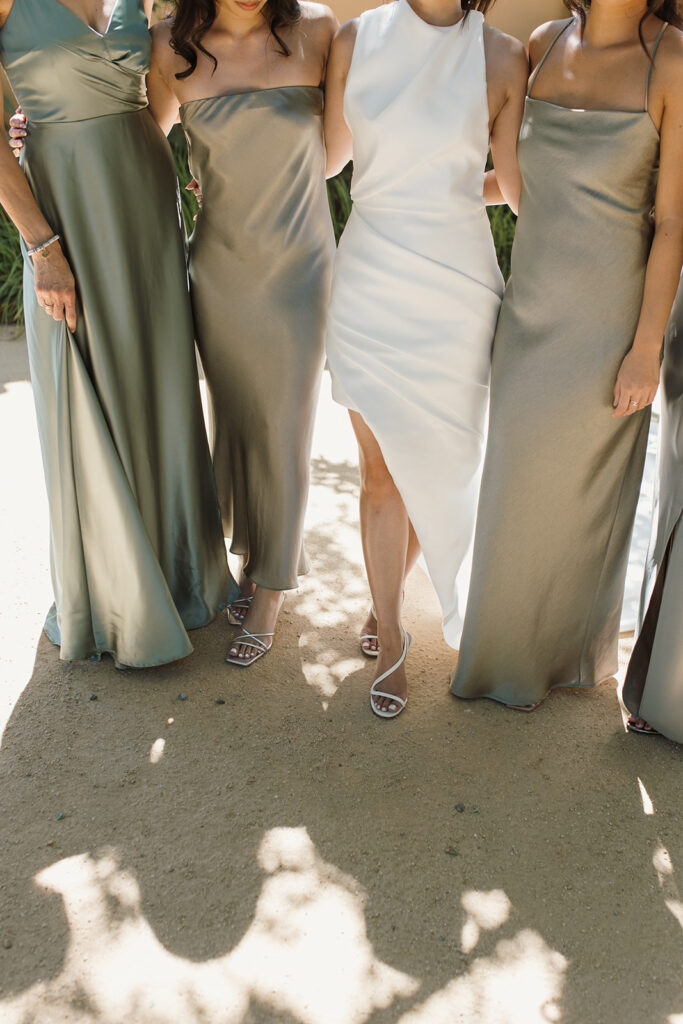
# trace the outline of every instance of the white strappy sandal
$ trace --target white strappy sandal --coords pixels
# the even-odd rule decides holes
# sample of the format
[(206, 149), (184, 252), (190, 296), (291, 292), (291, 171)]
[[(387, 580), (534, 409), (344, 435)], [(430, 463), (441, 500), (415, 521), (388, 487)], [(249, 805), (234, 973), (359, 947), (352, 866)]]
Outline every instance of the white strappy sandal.
[[(408, 701), (396, 695), (384, 692), (378, 689), (379, 685), (387, 679), (405, 662), (413, 640), (412, 636), (404, 630), (404, 642), (402, 654), (396, 663), (373, 682), (370, 692), (370, 702), (373, 713), (379, 717), (389, 719), (398, 717), (406, 707)], [(399, 706), (394, 711), (378, 709), (374, 703), (377, 697), (386, 699)]]
[(266, 637), (274, 638), (274, 633), (254, 634), (245, 631), (232, 642), (231, 648), (241, 645), (256, 648), (256, 653), (248, 658), (226, 657), (226, 663), (242, 667), (248, 667), (252, 665), (271, 650), (273, 642), (271, 638), (270, 644), (264, 643)]

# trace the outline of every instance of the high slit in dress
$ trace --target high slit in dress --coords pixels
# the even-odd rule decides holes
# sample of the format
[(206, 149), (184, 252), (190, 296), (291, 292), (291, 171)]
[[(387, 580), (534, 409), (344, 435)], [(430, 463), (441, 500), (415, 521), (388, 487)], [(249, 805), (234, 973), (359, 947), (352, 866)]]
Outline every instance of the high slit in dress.
[(468, 584), (469, 564), (486, 430), (491, 347), (504, 286), (482, 197), (489, 133), (483, 15), (476, 11), (454, 26), (440, 27), (423, 22), (406, 0), (399, 1), (361, 15), (344, 100), (345, 118), (353, 136), (353, 210), (338, 250), (329, 315), (327, 353), (335, 400), (361, 414), (376, 438), (417, 535), (442, 609), (445, 639), (455, 648), (459, 642)]

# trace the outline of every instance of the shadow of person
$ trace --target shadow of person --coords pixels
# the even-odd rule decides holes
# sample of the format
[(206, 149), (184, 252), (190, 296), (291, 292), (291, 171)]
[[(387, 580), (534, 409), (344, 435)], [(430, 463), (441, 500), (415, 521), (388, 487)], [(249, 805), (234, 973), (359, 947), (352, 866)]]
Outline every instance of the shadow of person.
[[(417, 574), (408, 591), (405, 621), (417, 638), (409, 662), (411, 694), (407, 712), (389, 724), (372, 717), (367, 702), (373, 667), (361, 657), (352, 623), (359, 621), (366, 598), (357, 563), (346, 558), (333, 522), (308, 536), (316, 572), (285, 605), (275, 651), (247, 671), (222, 662), (232, 633), (224, 617), (193, 635), (196, 652), (182, 663), (144, 672), (117, 672), (111, 663), (63, 664), (44, 637), (39, 641), (34, 672), (15, 707), (0, 748), (4, 811), (0, 1016), (10, 1024), (64, 1020), (92, 1024), (255, 1024), (296, 1021), (302, 1024), (506, 1024), (662, 1022), (677, 1010), (680, 929), (661, 895), (653, 860), (660, 832), (675, 870), (683, 861), (676, 813), (678, 753), (661, 744), (637, 747), (623, 732), (614, 688), (556, 694), (534, 715), (520, 715), (489, 702), (459, 702), (447, 692), (453, 654), (443, 643), (428, 582)], [(637, 779), (646, 777), (666, 830), (644, 813)]]

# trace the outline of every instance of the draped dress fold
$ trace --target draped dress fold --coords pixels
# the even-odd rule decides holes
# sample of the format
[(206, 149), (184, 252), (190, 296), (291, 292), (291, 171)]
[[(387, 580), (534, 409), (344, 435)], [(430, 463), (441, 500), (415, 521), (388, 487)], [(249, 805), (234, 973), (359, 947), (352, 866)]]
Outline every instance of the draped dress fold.
[(105, 33), (99, 34), (56, 0), (16, 0), (0, 34), (1, 60), (31, 128), (21, 162), (37, 203), (60, 241), (75, 276), (78, 301), (76, 332), (53, 320), (36, 304), (32, 260), (25, 256), (24, 301), (31, 374), (49, 502), (51, 567), (55, 600), (45, 630), (66, 661), (110, 653), (121, 666), (142, 667), (173, 661), (192, 652), (187, 630), (207, 624), (229, 600), (235, 588), (228, 571), (201, 405), (175, 171), (169, 147), (147, 109), (145, 85), (151, 46), (143, 5), (139, 0), (118, 0)]
[(647, 109), (647, 86), (644, 80), (645, 108), (633, 111), (573, 109), (532, 97), (532, 78), (518, 143), (522, 190), (511, 269), (494, 342), (491, 385), (490, 428), (478, 514), (471, 585), (461, 648), (451, 690), (460, 698), (488, 697), (516, 706), (535, 705), (556, 687), (590, 687), (612, 676), (618, 667), (618, 637), (630, 542), (643, 471), (651, 409), (647, 408), (625, 418), (612, 418), (614, 388), (620, 366), (633, 343), (641, 309), (647, 263), (651, 247), (660, 140)]
[(623, 699), (628, 709), (637, 717), (642, 717), (659, 732), (673, 740), (683, 744), (683, 281), (682, 277), (667, 332), (662, 377), (662, 414), (658, 463), (658, 501), (651, 546), (648, 555), (641, 605), (641, 623), (624, 684)]
[(362, 14), (345, 92), (345, 118), (353, 136), (353, 210), (338, 250), (329, 314), (327, 352), (335, 400), (361, 414), (375, 436), (414, 527), (442, 609), (444, 636), (452, 647), (458, 646), (468, 586), (469, 563), (486, 432), (491, 348), (503, 287), (483, 198), (483, 180), (490, 141), (482, 15), (476, 11), (454, 26), (438, 27), (423, 21), (404, 0)]
[(244, 573), (254, 582), (272, 591), (294, 589), (308, 566), (302, 541), (309, 485), (312, 433), (324, 361), (324, 332), (335, 241), (326, 193), (322, 89), (308, 86), (290, 86), (214, 96), (185, 102), (180, 117), (188, 140), (191, 171), (202, 187), (203, 202), (190, 243), (190, 282), (197, 337), (209, 395), (211, 446), (225, 535), (231, 538), (231, 551), (244, 557)]

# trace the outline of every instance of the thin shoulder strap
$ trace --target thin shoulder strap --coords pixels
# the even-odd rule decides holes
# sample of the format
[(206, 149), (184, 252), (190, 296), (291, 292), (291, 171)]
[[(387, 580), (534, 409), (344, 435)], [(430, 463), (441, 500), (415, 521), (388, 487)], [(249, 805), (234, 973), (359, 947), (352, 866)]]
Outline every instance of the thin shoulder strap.
[(649, 112), (649, 98), (651, 79), (654, 68), (655, 58), (661, 41), (668, 25), (668, 22), (664, 21), (660, 30), (655, 40), (652, 51), (650, 55), (648, 71), (646, 83), (645, 104), (645, 112)]
[(526, 97), (530, 98), (533, 87), (540, 71), (558, 40), (570, 25), (574, 23), (574, 18), (569, 18), (556, 34), (548, 47), (542, 58), (536, 67), (529, 81)]

